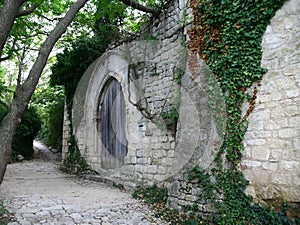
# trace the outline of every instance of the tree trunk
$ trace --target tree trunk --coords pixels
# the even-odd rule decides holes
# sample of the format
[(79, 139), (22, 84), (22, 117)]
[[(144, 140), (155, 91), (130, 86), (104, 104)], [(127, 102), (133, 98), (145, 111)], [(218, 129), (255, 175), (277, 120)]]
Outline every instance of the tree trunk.
[(7, 39), (10, 31), (13, 25), (15, 19), (18, 14), (20, 6), (21, 6), (24, 1), (25, 0), (5, 0), (2, 8), (0, 12), (0, 57), (1, 59), (2, 52)]
[(1, 123), (0, 128), (0, 184), (1, 184), (5, 173), (8, 162), (12, 152), (12, 142), (15, 131), (26, 108), (37, 85), (39, 79), (46, 64), (49, 55), (55, 44), (61, 36), (66, 30), (68, 26), (72, 21), (77, 13), (85, 4), (89, 0), (79, 0), (73, 4), (65, 16), (57, 25), (54, 29), (49, 35), (43, 44), (40, 50), (37, 58), (34, 64), (31, 69), (28, 77), (23, 85), (18, 86), (14, 94), (14, 98), (8, 113), (4, 118)]

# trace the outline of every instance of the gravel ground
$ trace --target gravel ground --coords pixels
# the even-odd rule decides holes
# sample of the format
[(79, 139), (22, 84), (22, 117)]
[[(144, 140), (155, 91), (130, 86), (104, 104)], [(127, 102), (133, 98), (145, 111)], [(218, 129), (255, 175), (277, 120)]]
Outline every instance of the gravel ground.
[(0, 198), (9, 211), (13, 214), (14, 218), (9, 224), (13, 225), (42, 224), (97, 224), (108, 225), (129, 224), (131, 225), (164, 224), (168, 223), (154, 217), (153, 212), (146, 206), (131, 197), (131, 193), (119, 190), (106, 184), (85, 180), (72, 175), (62, 173), (59, 169), (60, 163), (58, 153), (55, 154), (39, 142), (35, 147), (37, 159), (8, 165), (4, 180), (0, 188)]

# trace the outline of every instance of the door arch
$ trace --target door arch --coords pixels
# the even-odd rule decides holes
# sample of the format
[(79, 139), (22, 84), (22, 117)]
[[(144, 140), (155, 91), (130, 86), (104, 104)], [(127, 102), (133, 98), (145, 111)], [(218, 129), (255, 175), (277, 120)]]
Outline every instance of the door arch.
[(104, 91), (102, 95), (102, 100), (100, 110), (100, 118), (101, 140), (102, 145), (101, 154), (101, 164), (102, 168), (107, 169), (117, 168), (124, 164), (124, 159), (128, 152), (128, 142), (126, 136), (126, 120), (125, 103), (121, 85), (116, 79), (112, 78), (106, 83)]

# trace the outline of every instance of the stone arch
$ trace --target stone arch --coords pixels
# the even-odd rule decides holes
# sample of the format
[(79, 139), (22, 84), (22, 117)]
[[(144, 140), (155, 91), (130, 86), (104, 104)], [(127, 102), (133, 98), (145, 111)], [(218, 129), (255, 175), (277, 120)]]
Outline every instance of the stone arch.
[(245, 177), (249, 180), (251, 184), (248, 188), (248, 192), (259, 199), (268, 200), (280, 198), (295, 202), (300, 202), (300, 151), (300, 111), (299, 107), (300, 99), (300, 43), (299, 39), (300, 35), (300, 6), (298, 0), (290, 0), (285, 2), (284, 6), (274, 16), (263, 37), (262, 47), (263, 47), (262, 67), (267, 68), (268, 71), (263, 78), (260, 86), (256, 102), (256, 107), (249, 119), (249, 124), (244, 143), (245, 149), (243, 164)]
[[(74, 133), (77, 139), (78, 147), (90, 166), (95, 170), (106, 174), (107, 172), (105, 168), (101, 166), (101, 152), (103, 147), (100, 140), (99, 125), (100, 118), (99, 115), (99, 100), (100, 102), (104, 90), (109, 81), (113, 79), (117, 81), (122, 88), (125, 100), (128, 95), (126, 89), (127, 82), (128, 62), (122, 54), (124, 52), (119, 48), (107, 52), (98, 59), (88, 68), (78, 86), (74, 100), (73, 113), (73, 120)], [(127, 111), (133, 107), (125, 101), (125, 110)], [(110, 171), (110, 173), (119, 173), (115, 171)], [(127, 117), (125, 121), (129, 121)], [(116, 166), (116, 168), (120, 166)]]

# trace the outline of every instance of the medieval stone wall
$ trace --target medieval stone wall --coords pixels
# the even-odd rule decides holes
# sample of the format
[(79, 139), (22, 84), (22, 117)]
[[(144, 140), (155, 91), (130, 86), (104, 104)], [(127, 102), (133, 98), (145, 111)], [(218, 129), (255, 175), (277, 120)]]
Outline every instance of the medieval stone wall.
[[(199, 75), (190, 80), (189, 68), (185, 68), (188, 57), (181, 43), (188, 39), (187, 32), (189, 28), (187, 18), (189, 18), (188, 1), (175, 0), (145, 31), (146, 35), (111, 49), (90, 66), (85, 75), (86, 79), (80, 82), (73, 112), (78, 114), (73, 121), (74, 129), (80, 150), (90, 166), (104, 177), (130, 181), (140, 185), (149, 185), (160, 182), (168, 187), (170, 194), (169, 201), (170, 205), (177, 208), (195, 201), (201, 189), (186, 180), (187, 173), (196, 165), (206, 168), (212, 162), (215, 152), (223, 141), (217, 132), (208, 103), (207, 95), (203, 81), (206, 72), (199, 70)], [(247, 191), (255, 197), (265, 199), (272, 199), (280, 196), (291, 201), (299, 202), (300, 191), (299, 118), (299, 107), (300, 97), (299, 88), (300, 30), (299, 5), (296, 0), (289, 0), (275, 15), (263, 38), (263, 55), (262, 66), (269, 70), (262, 80), (257, 97), (257, 105), (249, 119), (249, 127), (245, 139), (245, 150), (242, 166), (244, 174), (251, 184)], [(99, 131), (99, 110), (101, 106), (101, 98), (106, 83), (112, 77), (121, 84), (125, 100), (126, 116), (126, 133), (128, 141), (128, 152), (123, 164), (113, 169), (103, 169), (101, 165), (101, 131)], [(162, 128), (159, 120), (155, 120), (162, 113), (171, 109), (178, 92), (182, 95), (176, 134), (171, 130)], [(184, 70), (181, 86), (176, 85), (174, 75), (177, 68)], [(203, 212), (210, 212), (209, 206), (203, 202)]]
[(300, 110), (299, 106), (300, 100), (300, 2), (296, 0), (291, 0), (286, 2), (273, 18), (264, 35), (262, 44), (263, 50), (262, 67), (267, 68), (268, 72), (263, 78), (258, 90), (255, 109), (249, 119), (248, 131), (245, 137), (245, 151), (243, 163), (245, 177), (252, 183), (247, 192), (260, 199), (268, 200), (276, 198), (282, 198), (296, 202), (300, 202)]
[[(124, 43), (109, 50), (91, 65), (79, 83), (74, 100), (73, 113), (73, 125), (77, 143), (82, 155), (90, 166), (104, 177), (130, 181), (141, 185), (157, 183), (166, 179), (174, 173), (174, 160), (179, 156), (175, 151), (176, 144), (174, 127), (165, 127), (164, 122), (161, 118), (162, 113), (170, 110), (174, 102), (176, 95), (180, 88), (174, 78), (174, 71), (179, 68), (184, 71), (186, 54), (182, 44), (185, 40), (187, 27), (185, 21), (187, 1), (172, 1), (169, 6), (150, 26), (146, 27), (142, 34), (134, 40), (128, 43)], [(101, 142), (101, 131), (99, 124), (103, 118), (99, 118), (102, 103), (101, 99), (108, 81), (114, 77), (121, 85), (125, 100), (126, 120), (126, 134), (128, 142), (128, 152), (123, 163), (117, 163), (115, 168), (103, 169), (101, 154), (104, 150)]]

